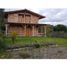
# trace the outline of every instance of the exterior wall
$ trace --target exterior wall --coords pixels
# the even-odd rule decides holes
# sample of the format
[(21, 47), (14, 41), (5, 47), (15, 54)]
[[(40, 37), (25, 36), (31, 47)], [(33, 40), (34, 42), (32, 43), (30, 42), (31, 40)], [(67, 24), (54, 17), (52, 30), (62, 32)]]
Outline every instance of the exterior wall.
[(18, 23), (24, 23), (24, 16), (19, 15), (18, 18)]
[(39, 19), (39, 17), (33, 15), (31, 16), (32, 20), (31, 18), (31, 23), (38, 23)]
[(29, 15), (25, 15), (25, 23), (31, 23), (31, 16)]
[[(7, 22), (8, 20), (8, 22), (21, 23), (38, 23), (39, 17), (35, 16), (31, 14), (25, 15), (24, 14), (20, 15), (18, 14), (20, 13), (16, 13), (14, 14), (8, 14)], [(26, 12), (26, 14), (27, 14), (27, 13)]]
[(37, 36), (38, 34), (38, 29), (35, 25), (34, 27), (34, 36)]
[(8, 19), (7, 17), (8, 22), (18, 22), (18, 14), (8, 14)]
[[(12, 32), (16, 32), (18, 34), (16, 35), (23, 36), (33, 36), (33, 31), (34, 33), (34, 36), (38, 36), (38, 29), (35, 25), (34, 28), (34, 32), (33, 30), (32, 24), (30, 28), (29, 29), (26, 24), (26, 31), (25, 30), (25, 25), (21, 27), (22, 26), (14, 26), (8, 25), (8, 30), (7, 34), (10, 35), (11, 35)], [(25, 33), (26, 33), (26, 34), (25, 35)]]
[(8, 26), (8, 33), (10, 36), (12, 32), (16, 32), (18, 36), (19, 35), (24, 36), (24, 28), (22, 27), (12, 26)]

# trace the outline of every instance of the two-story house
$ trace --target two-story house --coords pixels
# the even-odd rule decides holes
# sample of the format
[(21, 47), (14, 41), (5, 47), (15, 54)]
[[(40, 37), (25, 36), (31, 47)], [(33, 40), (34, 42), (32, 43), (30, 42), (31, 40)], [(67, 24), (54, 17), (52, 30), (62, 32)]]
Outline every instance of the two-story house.
[(38, 36), (43, 35), (47, 32), (45, 32), (45, 28), (46, 24), (39, 24), (38, 21), (43, 18), (44, 18), (46, 17), (41, 15), (26, 9), (22, 10), (18, 10), (5, 12), (5, 17), (6, 23), (5, 27), (6, 25), (6, 32), (5, 30), (6, 35), (10, 35), (11, 33), (15, 31), (17, 34), (17, 35), (24, 36)]

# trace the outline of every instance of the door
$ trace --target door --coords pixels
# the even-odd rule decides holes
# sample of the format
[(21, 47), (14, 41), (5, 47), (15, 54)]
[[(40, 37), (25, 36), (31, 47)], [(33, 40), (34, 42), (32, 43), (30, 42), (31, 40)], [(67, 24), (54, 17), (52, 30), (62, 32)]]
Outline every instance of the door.
[(26, 36), (32, 36), (32, 27), (31, 26), (27, 26), (26, 31)]

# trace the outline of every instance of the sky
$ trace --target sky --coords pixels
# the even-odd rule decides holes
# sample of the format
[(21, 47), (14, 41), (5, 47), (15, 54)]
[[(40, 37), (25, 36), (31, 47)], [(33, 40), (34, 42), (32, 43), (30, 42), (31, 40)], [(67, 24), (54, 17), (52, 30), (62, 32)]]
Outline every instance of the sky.
[(40, 10), (40, 13), (45, 16), (47, 17), (40, 21), (43, 23), (50, 24), (54, 25), (61, 24), (67, 25), (67, 9), (62, 9), (58, 8), (60, 9), (44, 9)]

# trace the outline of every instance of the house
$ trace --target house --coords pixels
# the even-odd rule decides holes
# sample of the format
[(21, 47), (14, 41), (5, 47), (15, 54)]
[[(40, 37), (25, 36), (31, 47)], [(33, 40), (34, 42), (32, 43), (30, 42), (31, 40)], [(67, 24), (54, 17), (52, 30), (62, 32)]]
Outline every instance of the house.
[(38, 21), (43, 18), (45, 18), (45, 16), (43, 16), (34, 12), (31, 11), (27, 9), (22, 9), (24, 10), (18, 10), (5, 12), (5, 17), (6, 25), (5, 23), (6, 28), (6, 32), (5, 30), (6, 35), (10, 35), (11, 33), (15, 31), (17, 34), (17, 35), (22, 36), (41, 36), (45, 34), (46, 33), (45, 28), (46, 24), (39, 24)]

